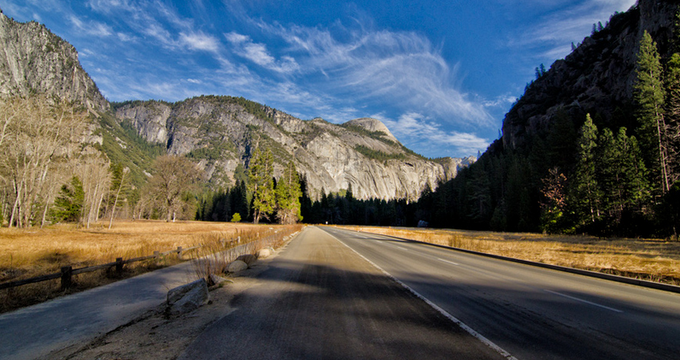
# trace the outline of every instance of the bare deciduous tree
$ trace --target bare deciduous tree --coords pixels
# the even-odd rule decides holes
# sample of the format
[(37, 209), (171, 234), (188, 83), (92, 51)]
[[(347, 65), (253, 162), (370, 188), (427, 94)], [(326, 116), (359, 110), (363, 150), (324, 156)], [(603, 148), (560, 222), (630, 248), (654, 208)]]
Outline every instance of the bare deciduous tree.
[(75, 172), (82, 182), (85, 194), (84, 198), (82, 223), (88, 228), (93, 223), (98, 221), (102, 202), (104, 198), (108, 193), (111, 182), (111, 175), (109, 171), (109, 161), (97, 155), (91, 155), (81, 158), (77, 165)]
[(157, 206), (161, 211), (165, 212), (167, 221), (174, 221), (179, 213), (181, 213), (186, 204), (184, 197), (196, 188), (200, 180), (204, 177), (203, 171), (196, 167), (196, 165), (184, 157), (168, 155), (157, 158), (154, 165), (155, 173), (149, 180), (147, 191), (147, 196), (155, 202)]
[(20, 97), (0, 100), (0, 178), (8, 194), (9, 226), (28, 227), (40, 213), (45, 217), (47, 207), (54, 192), (54, 182), (51, 176), (57, 161), (65, 161), (83, 136), (86, 123), (86, 114), (78, 111), (70, 104), (59, 102), (45, 96), (34, 96), (26, 98)]

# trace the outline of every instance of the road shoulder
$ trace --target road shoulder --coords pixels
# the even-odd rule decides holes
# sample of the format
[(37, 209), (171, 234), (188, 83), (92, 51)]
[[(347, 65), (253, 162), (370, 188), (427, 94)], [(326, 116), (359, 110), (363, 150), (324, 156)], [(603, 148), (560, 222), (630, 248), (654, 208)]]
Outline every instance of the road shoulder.
[(105, 360), (110, 359), (174, 359), (206, 328), (211, 324), (232, 312), (233, 308), (229, 306), (232, 299), (251, 287), (258, 284), (256, 276), (268, 268), (268, 263), (278, 254), (279, 250), (272, 256), (256, 262), (251, 268), (229, 278), (235, 282), (210, 289), (210, 303), (192, 312), (178, 316), (169, 317), (165, 316), (165, 305), (161, 304), (155, 308), (146, 312), (125, 324), (86, 343), (73, 345), (51, 352), (40, 359), (72, 359), (76, 360), (95, 359)]

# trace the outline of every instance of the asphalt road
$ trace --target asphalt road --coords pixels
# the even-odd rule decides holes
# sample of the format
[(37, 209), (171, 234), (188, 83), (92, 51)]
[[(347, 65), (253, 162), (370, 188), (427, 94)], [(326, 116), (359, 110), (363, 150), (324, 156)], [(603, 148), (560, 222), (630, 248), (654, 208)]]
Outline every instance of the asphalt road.
[(259, 274), (260, 284), (235, 297), (230, 305), (235, 310), (211, 325), (186, 349), (179, 359), (443, 359), (503, 359), (498, 352), (471, 335), (444, 315), (391, 279), (341, 242), (319, 228), (309, 227), (299, 235), (276, 257), (266, 263), (267, 269)]
[(518, 359), (680, 359), (680, 295), (671, 293), (478, 256), (432, 246), (397, 240), (389, 237), (324, 227), (323, 229), (364, 257)]

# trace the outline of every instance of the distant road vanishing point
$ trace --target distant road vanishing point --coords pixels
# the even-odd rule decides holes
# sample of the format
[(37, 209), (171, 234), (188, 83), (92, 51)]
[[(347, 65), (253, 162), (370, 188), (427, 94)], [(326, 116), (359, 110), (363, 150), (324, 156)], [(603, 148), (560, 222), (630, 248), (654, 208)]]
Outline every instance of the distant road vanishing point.
[(228, 359), (241, 358), (287, 359), (312, 358), (339, 359), (451, 358), (472, 359), (514, 358), (521, 359), (673, 359), (680, 351), (680, 295), (492, 259), (373, 234), (367, 234), (327, 227), (309, 227), (286, 247), (259, 276), (262, 283), (237, 297), (232, 304), (236, 310), (208, 327), (182, 354), (181, 359)]

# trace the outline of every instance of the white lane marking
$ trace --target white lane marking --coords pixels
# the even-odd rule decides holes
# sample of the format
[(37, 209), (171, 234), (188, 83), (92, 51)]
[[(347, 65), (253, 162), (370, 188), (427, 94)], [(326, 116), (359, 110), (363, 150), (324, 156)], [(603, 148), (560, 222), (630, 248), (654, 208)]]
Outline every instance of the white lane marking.
[(443, 262), (444, 262), (454, 265), (460, 265), (460, 264), (447, 260), (439, 258), (436, 258), (439, 260)]
[(491, 341), (443, 309), (395, 277), (367, 258), (365, 257), (335, 236), (331, 235), (333, 237), (342, 244), (376, 268), (387, 276), (433, 308), (440, 313), (459, 326), (464, 330), (490, 348), (497, 352), (502, 356), (509, 360), (518, 360), (514, 356)]
[(549, 290), (545, 289), (544, 291), (545, 291), (552, 294), (560, 296), (577, 301), (585, 303), (591, 305), (609, 310), (615, 312), (619, 313), (623, 313), (623, 311), (592, 302), (582, 299), (567, 295)]

